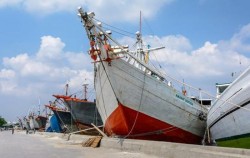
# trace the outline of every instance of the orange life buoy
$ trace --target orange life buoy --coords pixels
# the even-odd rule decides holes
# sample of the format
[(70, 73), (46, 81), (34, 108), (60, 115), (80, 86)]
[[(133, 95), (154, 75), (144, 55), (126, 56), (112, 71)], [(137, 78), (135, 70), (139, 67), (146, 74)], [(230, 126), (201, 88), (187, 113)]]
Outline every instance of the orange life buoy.
[(184, 90), (182, 91), (183, 95), (185, 95), (186, 97), (187, 92), (188, 91)]
[(95, 50), (93, 49), (90, 50), (90, 55), (93, 60), (96, 61), (97, 57), (96, 53), (95, 55)]
[(90, 47), (91, 45), (90, 54), (91, 57), (95, 62), (97, 58), (97, 55), (95, 53), (96, 49), (94, 48), (95, 44), (95, 41), (90, 41)]

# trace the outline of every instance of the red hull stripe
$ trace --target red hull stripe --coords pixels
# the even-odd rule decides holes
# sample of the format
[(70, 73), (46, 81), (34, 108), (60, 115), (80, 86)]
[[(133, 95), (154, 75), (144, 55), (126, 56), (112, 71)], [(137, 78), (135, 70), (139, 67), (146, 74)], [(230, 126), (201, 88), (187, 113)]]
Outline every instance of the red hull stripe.
[[(116, 135), (122, 137), (123, 137), (127, 136), (127, 138), (137, 139), (152, 140), (164, 141), (184, 143), (195, 144), (200, 144), (202, 138), (189, 132), (185, 131), (182, 129), (175, 127), (172, 125), (141, 113), (129, 108), (124, 106), (121, 104), (119, 104), (117, 109), (115, 109), (111, 115), (108, 118), (105, 124), (105, 129), (107, 133), (111, 136)], [(137, 113), (139, 113), (138, 114), (135, 125), (134, 124)], [(127, 135), (130, 133), (128, 137)]]

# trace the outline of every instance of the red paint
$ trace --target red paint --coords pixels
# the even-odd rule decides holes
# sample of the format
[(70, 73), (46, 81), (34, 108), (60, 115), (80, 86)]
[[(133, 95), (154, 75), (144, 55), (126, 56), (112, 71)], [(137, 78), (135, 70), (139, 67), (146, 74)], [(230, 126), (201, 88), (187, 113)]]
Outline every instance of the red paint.
[(68, 110), (64, 109), (54, 106), (50, 105), (45, 105), (43, 106), (47, 107), (52, 110), (59, 111), (63, 111), (64, 112)]
[(62, 99), (60, 98), (65, 99), (69, 99), (70, 97), (71, 96), (59, 95), (52, 95), (58, 99)]
[(58, 99), (63, 99), (64, 101), (68, 101), (81, 102), (87, 102), (94, 103), (87, 100), (81, 99), (74, 97), (67, 96), (63, 95), (52, 95)]
[[(127, 135), (130, 131), (131, 133), (130, 134), (127, 138), (137, 139), (152, 140), (175, 142), (193, 144), (200, 144), (202, 139), (202, 138), (189, 132), (173, 126), (167, 123), (146, 115), (142, 113), (139, 113), (137, 119), (136, 123), (132, 131), (132, 133), (131, 130), (138, 112), (122, 105), (123, 104), (119, 104), (117, 109), (115, 109), (113, 113), (109, 116), (105, 124), (105, 128), (106, 132), (110, 135), (117, 135), (123, 137), (127, 136)], [(154, 132), (157, 131), (159, 132)], [(146, 133), (148, 134), (143, 134)]]

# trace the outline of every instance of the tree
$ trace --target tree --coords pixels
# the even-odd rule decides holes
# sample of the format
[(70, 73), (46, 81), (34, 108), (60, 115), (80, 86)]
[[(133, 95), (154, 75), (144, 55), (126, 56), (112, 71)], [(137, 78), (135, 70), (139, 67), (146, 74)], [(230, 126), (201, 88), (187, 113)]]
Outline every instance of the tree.
[(4, 118), (3, 119), (0, 115), (0, 126), (2, 126), (2, 125), (7, 123)]

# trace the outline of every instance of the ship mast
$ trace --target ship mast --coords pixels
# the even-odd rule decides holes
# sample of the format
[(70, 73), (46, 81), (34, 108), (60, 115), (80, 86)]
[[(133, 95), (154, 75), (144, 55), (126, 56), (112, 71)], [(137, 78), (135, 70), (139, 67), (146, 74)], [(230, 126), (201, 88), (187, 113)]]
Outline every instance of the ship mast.
[(88, 87), (87, 89), (88, 84), (83, 84), (84, 90), (84, 100), (87, 101), (87, 91)]
[(41, 106), (40, 97), (38, 98), (39, 100), (38, 109), (39, 107), (38, 112), (38, 115), (40, 115), (41, 108), (40, 107)]
[[(139, 28), (139, 31), (136, 32), (136, 41), (137, 39), (136, 44), (137, 45), (136, 52), (136, 56), (139, 60), (143, 62), (145, 58), (145, 53), (143, 49), (142, 33), (141, 31), (142, 25), (141, 15), (141, 11), (140, 12)], [(143, 65), (142, 65), (137, 61), (133, 64), (137, 67), (142, 70), (143, 69)]]
[(139, 29), (139, 33), (137, 37), (138, 42), (138, 44), (139, 42), (141, 49), (143, 45), (141, 44), (143, 44), (142, 39), (142, 34), (141, 29), (142, 25), (141, 16), (141, 10), (140, 12), (140, 18)]
[[(148, 70), (152, 72), (161, 78), (161, 80), (165, 80), (164, 79), (163, 75), (152, 67), (146, 64), (144, 61), (137, 57), (138, 51), (139, 50), (136, 50), (136, 54), (134, 55), (133, 51), (129, 51), (125, 49), (122, 45), (112, 38), (107, 32), (102, 29), (102, 26), (97, 24), (93, 19), (93, 17), (96, 15), (92, 12), (90, 12), (88, 13), (83, 11), (83, 10), (80, 6), (78, 9), (79, 14), (78, 14), (80, 17), (87, 34), (88, 37), (90, 41), (97, 45), (100, 52), (105, 52), (105, 49), (103, 45), (101, 39), (102, 41), (101, 36), (105, 36), (105, 38), (109, 39), (118, 46), (121, 50), (119, 54), (126, 54), (135, 60), (139, 64), (144, 67)], [(107, 54), (103, 53), (100, 54), (100, 55), (103, 59), (107, 59)], [(149, 50), (156, 50), (161, 49), (166, 47), (158, 47), (160, 48), (148, 49)], [(141, 39), (141, 36), (138, 36), (138, 39)], [(137, 34), (140, 35), (140, 34), (141, 33)]]
[(66, 84), (65, 87), (66, 90), (65, 95), (68, 96), (68, 90), (69, 86), (70, 85)]

